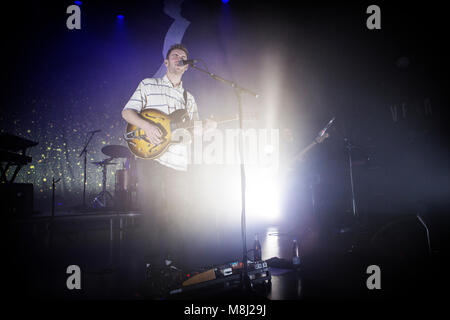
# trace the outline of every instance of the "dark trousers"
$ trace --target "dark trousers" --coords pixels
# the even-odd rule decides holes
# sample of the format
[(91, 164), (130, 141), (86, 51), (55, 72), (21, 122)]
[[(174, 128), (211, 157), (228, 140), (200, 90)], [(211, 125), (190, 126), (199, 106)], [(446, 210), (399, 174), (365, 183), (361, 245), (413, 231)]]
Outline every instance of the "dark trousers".
[(138, 202), (144, 214), (142, 228), (142, 232), (146, 255), (151, 260), (157, 260), (161, 261), (164, 258), (174, 259), (181, 264), (185, 257), (185, 229), (189, 222), (189, 211), (191, 207), (191, 203), (189, 193), (189, 176), (188, 172), (180, 171), (164, 166), (153, 160), (146, 160), (138, 159), (137, 164), (137, 169), (138, 179), (137, 183), (138, 191)]

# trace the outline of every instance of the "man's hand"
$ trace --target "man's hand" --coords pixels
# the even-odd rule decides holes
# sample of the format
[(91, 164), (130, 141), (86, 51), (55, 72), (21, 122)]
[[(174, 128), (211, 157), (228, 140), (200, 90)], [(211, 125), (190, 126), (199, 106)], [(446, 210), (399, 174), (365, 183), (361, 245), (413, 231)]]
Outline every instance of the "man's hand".
[(161, 143), (162, 141), (161, 136), (162, 138), (162, 133), (160, 129), (155, 125), (150, 123), (146, 123), (146, 124), (142, 129), (145, 133), (147, 138), (152, 144), (157, 145)]
[(146, 136), (149, 141), (153, 144), (157, 145), (162, 142), (161, 136), (162, 138), (162, 133), (160, 129), (155, 125), (149, 122), (141, 116), (136, 110), (132, 109), (124, 109), (122, 112), (122, 116), (124, 120), (133, 125), (144, 130)]

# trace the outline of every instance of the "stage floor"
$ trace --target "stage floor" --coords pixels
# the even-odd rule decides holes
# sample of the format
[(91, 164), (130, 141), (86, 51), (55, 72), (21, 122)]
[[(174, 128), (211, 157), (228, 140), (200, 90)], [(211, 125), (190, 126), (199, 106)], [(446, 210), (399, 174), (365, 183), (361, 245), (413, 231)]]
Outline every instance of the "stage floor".
[[(403, 237), (409, 237), (411, 245), (402, 247), (396, 243), (383, 244), (389, 235), (385, 233), (380, 241), (365, 229), (342, 229), (335, 232), (324, 234), (309, 228), (301, 228), (293, 224), (278, 225), (267, 223), (247, 225), (247, 249), (252, 248), (254, 234), (258, 233), (262, 248), (262, 259), (268, 262), (272, 283), (263, 290), (255, 291), (253, 297), (269, 300), (402, 299), (409, 298), (440, 299), (448, 281), (444, 275), (448, 265), (446, 251), (434, 249), (428, 252), (426, 239), (420, 231), (416, 233), (408, 231)], [(147, 296), (142, 288), (145, 282), (146, 268), (145, 250), (141, 237), (142, 229), (140, 212), (98, 211), (60, 212), (54, 220), (53, 233), (49, 232), (50, 216), (35, 216), (9, 221), (8, 238), (8, 272), (6, 277), (10, 293), (15, 292), (15, 296), (36, 299), (64, 299), (71, 300), (100, 299), (143, 300), (156, 298)], [(186, 242), (186, 258), (183, 272), (189, 272), (235, 261), (242, 261), (242, 243), (240, 224), (201, 229)], [(235, 290), (211, 292), (206, 297), (196, 293), (184, 295), (182, 299), (215, 299), (248, 298), (245, 294), (237, 295)], [(66, 269), (72, 265), (80, 266), (81, 275), (81, 290), (69, 290), (66, 283), (69, 276)], [(373, 265), (380, 267), (381, 289), (368, 289), (367, 282), (372, 273), (366, 270)], [(293, 239), (299, 240), (301, 264), (297, 270), (291, 264)], [(167, 297), (157, 299), (177, 299), (176, 295)]]

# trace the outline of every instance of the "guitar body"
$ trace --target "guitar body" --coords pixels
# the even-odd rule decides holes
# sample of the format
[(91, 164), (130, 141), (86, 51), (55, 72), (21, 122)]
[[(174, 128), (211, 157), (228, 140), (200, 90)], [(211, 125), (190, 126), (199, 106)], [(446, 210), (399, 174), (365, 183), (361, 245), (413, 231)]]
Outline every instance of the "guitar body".
[(175, 143), (172, 139), (174, 130), (181, 128), (187, 128), (190, 124), (190, 120), (187, 111), (184, 109), (177, 110), (170, 114), (167, 114), (158, 110), (150, 108), (151, 109), (144, 109), (140, 114), (145, 120), (159, 127), (162, 133), (162, 142), (157, 145), (153, 144), (146, 138), (145, 131), (131, 124), (127, 124), (126, 132), (124, 136), (130, 150), (137, 157), (145, 159), (156, 159), (166, 151), (170, 144)]

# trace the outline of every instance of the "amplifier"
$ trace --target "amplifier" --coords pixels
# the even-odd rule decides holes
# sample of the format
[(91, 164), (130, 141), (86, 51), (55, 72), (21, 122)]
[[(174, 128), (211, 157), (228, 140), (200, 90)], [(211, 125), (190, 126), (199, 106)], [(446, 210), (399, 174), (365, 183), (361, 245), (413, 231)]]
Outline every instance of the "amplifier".
[(0, 206), (2, 213), (7, 215), (9, 217), (18, 217), (31, 216), (34, 210), (33, 203), (34, 198), (33, 195), (33, 184), (23, 183), (7, 183), (5, 184), (0, 184), (0, 194), (3, 199), (1, 202)]

